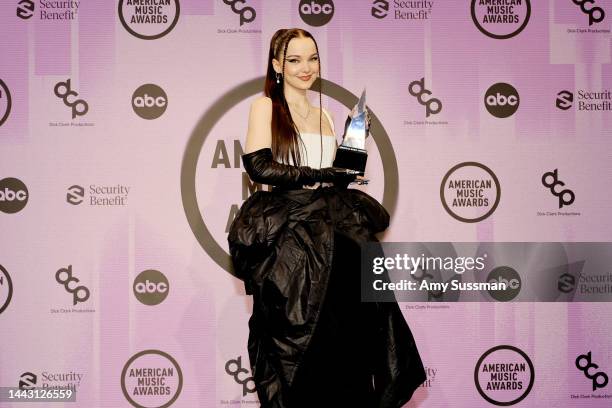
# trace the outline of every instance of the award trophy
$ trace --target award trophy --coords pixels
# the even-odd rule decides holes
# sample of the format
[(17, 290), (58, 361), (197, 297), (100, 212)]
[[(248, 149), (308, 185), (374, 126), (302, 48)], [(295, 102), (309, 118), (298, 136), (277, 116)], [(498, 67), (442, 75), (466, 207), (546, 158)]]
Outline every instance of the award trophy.
[(358, 102), (347, 119), (342, 143), (337, 149), (333, 166), (336, 167), (348, 169), (349, 172), (363, 177), (367, 160), (367, 152), (365, 149), (365, 140), (369, 135), (369, 128), (367, 124), (365, 101), (366, 90), (364, 89)]

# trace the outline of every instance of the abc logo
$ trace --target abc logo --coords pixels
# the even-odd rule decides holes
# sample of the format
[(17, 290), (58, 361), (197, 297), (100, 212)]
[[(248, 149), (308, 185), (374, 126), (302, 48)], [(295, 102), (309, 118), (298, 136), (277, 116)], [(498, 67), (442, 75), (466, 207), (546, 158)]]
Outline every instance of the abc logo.
[(519, 294), (521, 287), (521, 279), (519, 274), (514, 269), (507, 266), (502, 266), (493, 269), (489, 274), (487, 278), (487, 282), (505, 284), (507, 289), (503, 290), (490, 290), (489, 293), (496, 301), (509, 301), (515, 298)]
[(169, 290), (169, 283), (167, 278), (160, 271), (154, 270), (145, 270), (138, 275), (134, 281), (133, 288), (135, 297), (142, 303), (146, 305), (156, 305), (164, 301), (168, 294)]
[(302, 19), (306, 24), (317, 27), (325, 25), (332, 19), (334, 12), (334, 5), (332, 0), (300, 0), (299, 12)]
[(505, 118), (514, 114), (518, 109), (520, 101), (517, 90), (511, 85), (506, 83), (496, 83), (489, 88), (486, 93), (484, 98), (485, 106), (489, 113), (498, 118)]
[(28, 201), (28, 190), (24, 183), (15, 178), (6, 178), (1, 180), (0, 181), (0, 211), (7, 213), (15, 213), (21, 211), (26, 205)]
[(164, 90), (160, 87), (154, 84), (145, 84), (136, 89), (132, 96), (132, 106), (135, 113), (143, 119), (155, 119), (161, 116), (166, 111), (168, 98)]

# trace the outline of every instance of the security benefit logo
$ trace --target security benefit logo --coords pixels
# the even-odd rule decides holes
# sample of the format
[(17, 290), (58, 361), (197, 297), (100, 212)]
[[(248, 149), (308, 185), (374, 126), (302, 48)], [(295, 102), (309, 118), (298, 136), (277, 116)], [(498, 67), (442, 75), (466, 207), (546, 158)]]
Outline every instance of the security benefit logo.
[[(78, 0), (40, 0), (35, 2), (31, 0), (21, 0), (17, 2), (16, 16), (24, 20), (27, 20), (36, 15), (42, 20), (49, 22), (60, 22), (74, 20), (78, 17), (78, 13), (82, 2)], [(36, 4), (38, 4), (38, 10), (36, 13)]]
[(80, 185), (76, 184), (67, 188), (66, 193), (66, 203), (76, 206), (83, 204), (93, 207), (122, 207), (128, 205), (128, 200), (131, 187), (121, 184), (111, 185), (89, 184), (86, 188)]
[(442, 204), (447, 213), (457, 220), (468, 223), (473, 223), (481, 221), (489, 217), (495, 210), (500, 202), (501, 194), (501, 187), (496, 175), (489, 167), (477, 162), (465, 162), (456, 165), (449, 170), (443, 178), (440, 187), (440, 196)]
[(179, 397), (183, 386), (183, 373), (177, 361), (169, 354), (159, 350), (144, 350), (131, 357), (124, 366), (121, 375), (121, 385), (124, 398), (133, 406), (138, 408), (161, 407), (168, 407), (175, 403)]
[(35, 3), (33, 1), (29, 0), (19, 0), (16, 12), (17, 17), (18, 17), (25, 20), (30, 19), (34, 14), (35, 7)]
[[(226, 362), (225, 367), (225, 371), (237, 384), (241, 385), (242, 396), (245, 397), (247, 394), (256, 392), (256, 389), (253, 377), (249, 374), (249, 370), (243, 367), (242, 356), (239, 356), (235, 359), (231, 359)], [(229, 401), (221, 401), (221, 403), (229, 404), (236, 403), (240, 403), (240, 401), (235, 402)]]
[[(21, 374), (18, 381), (18, 388), (23, 390), (39, 388), (40, 389), (62, 389), (71, 390), (76, 397), (76, 392), (84, 379), (84, 374), (75, 370), (44, 369), (37, 374), (29, 371)], [(71, 401), (73, 402), (77, 399), (73, 399)]]
[(471, 14), (473, 22), (476, 27), (480, 32), (489, 37), (495, 39), (508, 39), (517, 35), (523, 31), (527, 25), (529, 21), (531, 13), (531, 7), (530, 0), (472, 0), (471, 5)]
[(11, 278), (7, 269), (0, 265), (0, 315), (6, 310), (9, 305), (12, 298), (13, 292), (13, 287)]
[[(600, 403), (604, 401), (608, 402), (612, 396), (609, 394), (603, 394), (603, 391), (607, 388), (609, 381), (608, 374), (597, 364), (593, 360), (592, 352), (589, 351), (585, 354), (578, 355), (575, 361), (575, 366), (578, 371), (584, 375), (585, 380), (584, 384), (588, 384), (587, 390), (593, 392), (587, 393), (588, 392), (573, 393), (569, 396), (572, 399), (592, 400), (592, 404)], [(601, 355), (606, 353), (599, 353), (600, 360), (609, 361), (609, 359), (602, 358)]]
[(8, 118), (11, 110), (12, 101), (10, 92), (8, 87), (0, 78), (0, 127), (4, 124)]
[(390, 15), (390, 19), (403, 21), (411, 23), (430, 19), (432, 14), (432, 9), (434, 4), (434, 0), (419, 0), (415, 1), (411, 0), (375, 0), (372, 2), (371, 13), (372, 17), (379, 19), (385, 19)]
[(328, 24), (333, 17), (335, 9), (333, 0), (299, 0), (299, 12), (300, 16), (305, 23), (311, 26), (318, 27)]
[(118, 7), (118, 15), (121, 23), (127, 32), (137, 38), (145, 40), (154, 40), (165, 36), (171, 32), (178, 22), (180, 14), (180, 7), (179, 0), (119, 0)]
[(587, 89), (578, 89), (575, 93), (567, 90), (558, 91), (555, 101), (555, 106), (562, 111), (566, 111), (575, 106), (575, 110), (579, 113), (584, 114), (600, 112), (605, 113), (612, 111), (612, 91), (608, 89), (589, 90)]
[(9, 177), (0, 180), (0, 212), (11, 214), (17, 213), (24, 209), (28, 202), (29, 196), (28, 190), (25, 184), (20, 179)]
[(525, 352), (516, 347), (508, 345), (499, 345), (488, 350), (481, 356), (476, 365), (474, 373), (474, 380), (477, 391), (487, 402), (499, 406), (509, 406), (519, 403), (528, 396), (533, 386), (535, 374), (533, 363)]

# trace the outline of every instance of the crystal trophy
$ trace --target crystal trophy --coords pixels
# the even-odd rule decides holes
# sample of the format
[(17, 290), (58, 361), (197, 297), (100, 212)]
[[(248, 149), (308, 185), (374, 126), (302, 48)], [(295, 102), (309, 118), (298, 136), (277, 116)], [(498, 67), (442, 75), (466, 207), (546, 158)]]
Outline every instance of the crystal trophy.
[(362, 176), (364, 175), (367, 159), (367, 152), (365, 148), (365, 140), (369, 135), (369, 128), (367, 124), (367, 115), (365, 102), (366, 92), (364, 89), (358, 102), (349, 115), (346, 121), (342, 144), (337, 148), (335, 159), (332, 166), (347, 169), (352, 173)]

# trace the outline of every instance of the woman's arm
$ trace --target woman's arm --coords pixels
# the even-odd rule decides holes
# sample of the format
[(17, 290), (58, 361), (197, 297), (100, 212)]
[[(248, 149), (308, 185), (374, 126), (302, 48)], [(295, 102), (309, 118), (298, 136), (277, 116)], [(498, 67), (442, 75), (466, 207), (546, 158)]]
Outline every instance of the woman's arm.
[(271, 148), (272, 135), (271, 132), (272, 110), (272, 100), (266, 96), (255, 99), (252, 103), (250, 109), (247, 134), (246, 141), (245, 152), (250, 153), (263, 148)]

